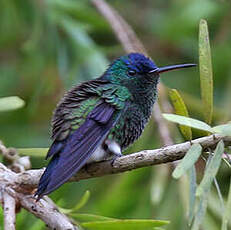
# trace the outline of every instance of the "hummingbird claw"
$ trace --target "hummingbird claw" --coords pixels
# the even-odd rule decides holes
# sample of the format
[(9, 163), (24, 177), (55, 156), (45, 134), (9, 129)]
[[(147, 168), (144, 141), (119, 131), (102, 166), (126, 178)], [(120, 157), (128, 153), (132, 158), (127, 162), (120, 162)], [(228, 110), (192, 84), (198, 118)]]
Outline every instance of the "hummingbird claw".
[(117, 153), (115, 154), (113, 154), (113, 156), (111, 160), (111, 164), (113, 167), (114, 161), (118, 158), (119, 158), (123, 156), (123, 154), (119, 153), (121, 154)]
[(114, 156), (115, 158), (122, 157), (124, 155), (121, 153), (115, 153)]

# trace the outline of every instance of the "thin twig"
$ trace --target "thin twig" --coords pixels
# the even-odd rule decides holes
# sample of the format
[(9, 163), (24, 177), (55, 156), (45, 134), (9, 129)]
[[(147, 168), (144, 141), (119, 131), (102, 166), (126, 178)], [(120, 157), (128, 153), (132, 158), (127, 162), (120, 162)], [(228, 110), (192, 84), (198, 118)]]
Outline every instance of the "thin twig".
[(7, 230), (15, 230), (15, 215), (16, 203), (14, 198), (5, 191), (2, 191), (3, 206), (4, 218), (4, 229)]
[(168, 146), (173, 144), (173, 141), (170, 135), (169, 130), (165, 121), (163, 118), (160, 107), (158, 103), (157, 102), (154, 106), (153, 113), (152, 113), (154, 118), (158, 125), (158, 130), (162, 141), (165, 146)]
[(115, 9), (114, 9), (104, 1), (102, 0), (91, 0), (94, 5), (110, 24), (116, 36), (122, 45), (124, 49), (127, 53), (134, 52), (139, 52), (147, 55), (147, 52), (143, 45), (137, 37), (133, 30), (128, 24)]

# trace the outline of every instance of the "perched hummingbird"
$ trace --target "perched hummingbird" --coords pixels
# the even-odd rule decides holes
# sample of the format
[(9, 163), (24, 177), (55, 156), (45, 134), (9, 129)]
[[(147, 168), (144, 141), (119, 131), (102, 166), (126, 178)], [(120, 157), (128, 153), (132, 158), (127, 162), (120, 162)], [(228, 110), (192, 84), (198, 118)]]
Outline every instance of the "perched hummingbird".
[(161, 73), (176, 69), (192, 67), (196, 64), (184, 64), (162, 67), (158, 68), (154, 62), (149, 58), (139, 53), (130, 53), (113, 61), (103, 75), (96, 79), (88, 81), (74, 87), (66, 93), (58, 104), (53, 116), (52, 123), (52, 136), (53, 142), (47, 154), (46, 159), (52, 157), (47, 167), (40, 180), (36, 195), (38, 200), (44, 195), (50, 193), (64, 183), (81, 169), (85, 164), (93, 162), (121, 156), (123, 150), (139, 138), (151, 114), (154, 103), (157, 97), (157, 86)]

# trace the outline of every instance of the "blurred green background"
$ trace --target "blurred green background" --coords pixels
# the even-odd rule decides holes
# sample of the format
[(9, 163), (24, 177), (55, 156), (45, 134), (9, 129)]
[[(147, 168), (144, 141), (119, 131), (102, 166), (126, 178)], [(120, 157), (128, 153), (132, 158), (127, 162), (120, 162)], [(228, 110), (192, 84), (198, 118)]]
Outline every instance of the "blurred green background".
[[(53, 110), (65, 91), (77, 83), (97, 77), (102, 73), (112, 59), (124, 54), (124, 50), (116, 39), (109, 25), (89, 1), (63, 0), (0, 0), (0, 97), (15, 95), (19, 96), (27, 102), (25, 107), (17, 111), (0, 113), (0, 138), (6, 146), (25, 148), (48, 147), (50, 143), (50, 121)], [(125, 18), (135, 31), (158, 66), (191, 62), (198, 63), (198, 25), (201, 18), (207, 19), (209, 28), (214, 77), (214, 99), (215, 103), (214, 124), (220, 124), (231, 119), (231, 19), (231, 2), (227, 0), (195, 0), (191, 1), (181, 0), (172, 1), (168, 0), (132, 0), (122, 1), (107, 1)], [(184, 179), (177, 181), (171, 178), (171, 165), (163, 165), (141, 169), (117, 175), (83, 181), (64, 185), (49, 196), (62, 207), (71, 208), (76, 203), (87, 189), (92, 193), (89, 201), (79, 212), (89, 213), (118, 218), (149, 218), (170, 220), (171, 224), (165, 229), (178, 230), (189, 229), (187, 223), (187, 193), (184, 189), (186, 183)], [(168, 88), (176, 88), (181, 92), (192, 118), (203, 119), (203, 111), (200, 100), (200, 88), (198, 68), (182, 71), (174, 71), (163, 76), (162, 81)], [(127, 152), (133, 152), (144, 149), (156, 148), (162, 146), (154, 121), (151, 119), (142, 137)], [(205, 229), (215, 230), (220, 228), (221, 206), (215, 190), (211, 194), (208, 211), (203, 225)], [(45, 225), (30, 214), (22, 210), (17, 216), (17, 229), (45, 229)], [(224, 197), (227, 193), (229, 177), (229, 170), (224, 166), (217, 177)], [(48, 163), (42, 158), (32, 157), (32, 168), (41, 168)], [(179, 142), (184, 141), (175, 126), (171, 129), (174, 141)]]

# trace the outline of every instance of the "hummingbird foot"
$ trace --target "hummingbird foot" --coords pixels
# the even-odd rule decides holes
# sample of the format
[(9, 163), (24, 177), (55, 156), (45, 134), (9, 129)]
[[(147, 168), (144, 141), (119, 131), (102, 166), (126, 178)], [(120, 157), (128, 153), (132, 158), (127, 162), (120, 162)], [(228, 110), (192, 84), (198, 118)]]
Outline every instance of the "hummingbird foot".
[(113, 167), (115, 160), (123, 156), (123, 154), (119, 154), (121, 155), (118, 154), (117, 155), (113, 155), (113, 157), (111, 159), (111, 166)]
[(122, 157), (124, 155), (121, 153), (118, 154), (118, 153), (114, 154), (113, 155), (114, 158)]
[(114, 163), (116, 159), (117, 159), (123, 156), (123, 154), (121, 153), (114, 153), (112, 157), (111, 158), (111, 165), (113, 166)]

